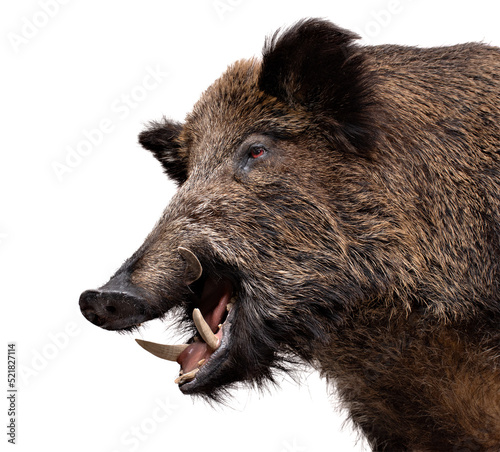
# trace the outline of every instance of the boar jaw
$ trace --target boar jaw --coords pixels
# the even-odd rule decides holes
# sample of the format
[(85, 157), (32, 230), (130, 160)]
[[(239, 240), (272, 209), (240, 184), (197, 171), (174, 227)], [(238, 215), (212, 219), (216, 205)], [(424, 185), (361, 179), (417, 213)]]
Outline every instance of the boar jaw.
[(180, 390), (185, 394), (189, 394), (205, 392), (206, 388), (213, 386), (216, 381), (218, 372), (227, 359), (231, 343), (231, 315), (229, 314), (221, 325), (215, 335), (218, 341), (217, 349), (214, 351), (209, 347), (207, 343), (195, 341), (179, 355), (177, 360), (181, 366), (179, 377), (175, 381), (179, 386)]
[(209, 383), (218, 367), (226, 360), (230, 343), (230, 336), (231, 318), (227, 308), (233, 296), (233, 286), (227, 279), (216, 280), (212, 277), (208, 277), (204, 283), (197, 305), (193, 312), (193, 320), (199, 333), (191, 339), (189, 346), (179, 354), (177, 361), (181, 367), (179, 377), (176, 381), (182, 392), (187, 393), (198, 392), (201, 388)]
[[(189, 344), (164, 345), (136, 339), (140, 346), (159, 358), (178, 362), (181, 367), (179, 375), (175, 382), (185, 394), (197, 392), (211, 380), (213, 371), (219, 367), (227, 356), (229, 346), (230, 330), (231, 323), (230, 316), (235, 299), (233, 295), (233, 285), (226, 279), (208, 276), (201, 282), (203, 286), (194, 303), (199, 307), (194, 308), (192, 318), (198, 333), (190, 339)], [(194, 254), (190, 252), (182, 254), (191, 255), (191, 262), (198, 262)], [(202, 274), (200, 263), (196, 265), (190, 263), (191, 267), (199, 266), (198, 279)]]

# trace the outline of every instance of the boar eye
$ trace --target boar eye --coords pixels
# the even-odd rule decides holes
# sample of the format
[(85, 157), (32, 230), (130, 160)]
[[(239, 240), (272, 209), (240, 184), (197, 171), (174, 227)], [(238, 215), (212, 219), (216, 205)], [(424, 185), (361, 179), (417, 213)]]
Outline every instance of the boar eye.
[(262, 157), (267, 151), (265, 147), (261, 145), (255, 145), (251, 147), (249, 154), (251, 158), (256, 159)]

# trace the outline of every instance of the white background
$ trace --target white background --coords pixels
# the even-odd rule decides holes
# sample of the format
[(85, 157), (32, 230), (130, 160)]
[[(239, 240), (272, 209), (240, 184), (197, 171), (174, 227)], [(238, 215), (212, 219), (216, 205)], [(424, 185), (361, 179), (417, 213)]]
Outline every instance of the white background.
[[(185, 1), (70, 1), (56, 7), (53, 0), (45, 0), (50, 8), (41, 1), (3, 2), (0, 14), (1, 83), (0, 250), (1, 347), (5, 350), (0, 375), (6, 375), (7, 341), (17, 341), (19, 373), (18, 414), (18, 452), (34, 450), (120, 452), (173, 450), (310, 452), (315, 451), (360, 451), (368, 449), (345, 421), (345, 413), (336, 412), (337, 399), (330, 397), (323, 381), (312, 371), (303, 376), (300, 386), (286, 378), (279, 389), (263, 394), (245, 390), (237, 391), (228, 407), (214, 407), (181, 395), (173, 381), (178, 370), (177, 365), (157, 359), (138, 347), (132, 337), (164, 342), (176, 340), (165, 323), (154, 321), (141, 334), (125, 335), (104, 331), (88, 323), (79, 313), (78, 300), (81, 291), (101, 285), (140, 244), (159, 217), (174, 189), (150, 154), (139, 147), (136, 138), (145, 122), (165, 115), (181, 121), (202, 92), (233, 60), (259, 55), (266, 35), (303, 17), (324, 17), (363, 35), (365, 44), (393, 43), (426, 46), (475, 41), (500, 44), (497, 1), (459, 2), (455, 1), (395, 0), (345, 2), (308, 0), (303, 2), (257, 0)], [(3, 395), (1, 443), (7, 443), (7, 405)], [(144, 78), (149, 70), (161, 71), (157, 83), (142, 87)], [(104, 122), (109, 123), (104, 134), (91, 133)], [(78, 159), (69, 149), (78, 149), (88, 155)], [(55, 167), (67, 166), (68, 171), (58, 177)], [(123, 96), (132, 96), (133, 106), (126, 106)], [(93, 136), (94, 145), (85, 144), (86, 134)]]

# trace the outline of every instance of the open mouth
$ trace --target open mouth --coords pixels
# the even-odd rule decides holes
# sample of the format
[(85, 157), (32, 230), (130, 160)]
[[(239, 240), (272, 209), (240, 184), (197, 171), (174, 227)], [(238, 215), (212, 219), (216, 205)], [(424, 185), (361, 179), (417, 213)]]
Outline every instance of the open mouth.
[[(209, 393), (222, 382), (227, 381), (230, 373), (224, 371), (229, 367), (229, 354), (231, 339), (231, 325), (238, 307), (236, 302), (238, 286), (231, 275), (219, 276), (227, 273), (226, 267), (222, 266), (218, 270), (204, 271), (196, 255), (187, 248), (179, 247), (178, 251), (185, 262), (184, 275), (180, 276), (179, 301), (173, 300), (168, 301), (168, 307), (183, 305), (187, 311), (184, 320), (189, 323), (191, 318), (194, 325), (190, 330), (195, 334), (184, 344), (166, 345), (135, 339), (143, 348), (158, 357), (179, 363), (180, 367), (179, 377), (174, 381), (184, 393)], [(147, 302), (152, 295), (130, 281), (130, 269), (126, 268), (117, 272), (104, 286), (96, 290), (87, 290), (81, 294), (79, 304), (83, 315), (92, 323), (102, 328), (120, 331), (136, 331), (142, 323), (162, 316), (167, 311), (160, 308), (161, 302)]]
[(234, 306), (236, 299), (231, 282), (227, 279), (207, 276), (203, 282), (202, 287), (196, 301), (192, 316), (197, 332), (186, 344), (165, 345), (137, 339), (138, 344), (157, 357), (171, 361), (176, 361), (180, 366), (179, 376), (175, 380), (182, 392), (187, 393), (199, 392), (218, 372), (217, 371), (226, 360), (229, 348), (231, 320), (234, 314)]

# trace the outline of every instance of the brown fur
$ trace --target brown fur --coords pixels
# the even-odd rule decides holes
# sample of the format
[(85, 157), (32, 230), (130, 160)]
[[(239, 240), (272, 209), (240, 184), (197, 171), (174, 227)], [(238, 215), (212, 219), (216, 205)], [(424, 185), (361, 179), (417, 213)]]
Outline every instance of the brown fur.
[[(167, 173), (179, 183), (179, 189), (162, 218), (141, 249), (124, 266), (133, 284), (146, 292), (149, 305), (162, 313), (175, 306), (186, 307), (185, 323), (189, 328), (190, 292), (180, 286), (183, 264), (175, 248), (184, 245), (196, 253), (208, 274), (230, 279), (238, 296), (229, 357), (197, 392), (213, 395), (236, 380), (263, 382), (293, 354), (318, 368), (338, 391), (353, 420), (376, 451), (500, 451), (500, 49), (476, 43), (431, 49), (394, 46), (362, 47), (354, 44), (355, 35), (323, 21), (305, 21), (269, 40), (262, 60), (238, 61), (204, 93), (183, 125), (164, 120), (153, 124), (139, 139), (161, 161)], [(251, 143), (262, 143), (269, 151), (263, 160), (242, 164)]]

